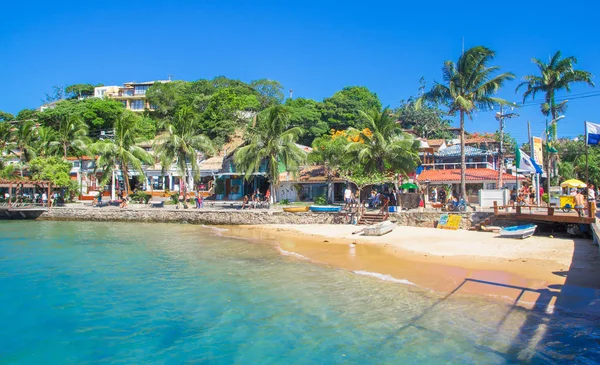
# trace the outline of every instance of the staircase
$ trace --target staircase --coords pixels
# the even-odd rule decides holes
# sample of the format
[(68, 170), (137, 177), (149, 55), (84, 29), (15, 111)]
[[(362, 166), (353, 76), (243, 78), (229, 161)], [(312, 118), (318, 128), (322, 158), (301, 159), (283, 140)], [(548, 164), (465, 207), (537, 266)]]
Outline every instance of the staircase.
[(389, 216), (388, 207), (389, 202), (385, 201), (382, 207), (377, 211), (368, 212), (363, 210), (359, 220), (358, 221), (358, 225), (370, 225), (383, 222), (387, 220)]
[(379, 212), (375, 212), (377, 213), (363, 213), (358, 221), (359, 226), (360, 225), (370, 225), (383, 222), (383, 221), (387, 220), (388, 216), (387, 214), (383, 214)]

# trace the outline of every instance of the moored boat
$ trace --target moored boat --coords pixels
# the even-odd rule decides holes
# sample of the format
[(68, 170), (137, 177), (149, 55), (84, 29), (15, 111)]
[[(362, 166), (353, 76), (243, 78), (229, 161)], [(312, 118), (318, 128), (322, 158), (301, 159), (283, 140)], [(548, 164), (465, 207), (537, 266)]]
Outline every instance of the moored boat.
[(303, 206), (301, 207), (289, 207), (283, 208), (283, 211), (292, 213), (307, 212), (309, 211), (309, 207), (307, 206)]
[(396, 224), (392, 222), (388, 221), (386, 221), (366, 227), (362, 230), (362, 234), (366, 236), (381, 236), (390, 232), (396, 227)]
[(500, 232), (500, 236), (506, 238), (514, 238), (523, 239), (532, 236), (535, 232), (537, 225), (530, 224), (528, 225), (512, 226), (503, 228)]
[(341, 208), (340, 206), (316, 206), (314, 205), (309, 207), (310, 211), (315, 212), (321, 213), (332, 212), (338, 212), (342, 209)]

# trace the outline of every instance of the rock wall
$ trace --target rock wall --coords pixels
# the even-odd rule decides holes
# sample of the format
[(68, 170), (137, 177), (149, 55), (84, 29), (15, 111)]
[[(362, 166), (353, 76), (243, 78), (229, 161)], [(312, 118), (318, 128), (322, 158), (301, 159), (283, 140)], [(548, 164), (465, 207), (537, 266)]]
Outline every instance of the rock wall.
[[(213, 211), (150, 209), (120, 209), (116, 207), (93, 208), (57, 207), (43, 213), (38, 219), (43, 220), (105, 221), (142, 222), (180, 223), (217, 225), (249, 225), (272, 224), (333, 224), (336, 213), (303, 213), (297, 214), (284, 212), (262, 211), (217, 210)], [(440, 212), (401, 212), (390, 214), (390, 219), (403, 226), (434, 227), (441, 216)], [(462, 217), (460, 228), (467, 229), (493, 216), (493, 213), (474, 212), (476, 213), (461, 213)]]
[(106, 207), (89, 209), (73, 208), (53, 208), (41, 215), (38, 219), (45, 220), (105, 221), (140, 222), (181, 223), (217, 225), (248, 225), (271, 224), (332, 224), (335, 214), (320, 213), (322, 214), (308, 213), (297, 214), (284, 212), (262, 211), (257, 210), (251, 211), (226, 210), (210, 211), (153, 209), (120, 209), (116, 207)]

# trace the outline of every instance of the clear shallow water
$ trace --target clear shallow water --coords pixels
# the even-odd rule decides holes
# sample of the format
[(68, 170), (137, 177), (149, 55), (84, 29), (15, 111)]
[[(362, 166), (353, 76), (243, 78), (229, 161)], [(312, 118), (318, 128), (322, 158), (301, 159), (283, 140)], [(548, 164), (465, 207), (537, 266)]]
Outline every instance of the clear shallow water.
[(600, 361), (600, 322), (596, 319), (558, 313), (550, 314), (520, 309), (486, 299), (453, 295), (447, 297), (415, 286), (391, 282), (315, 264), (281, 254), (270, 244), (226, 238), (209, 228), (180, 225), (57, 222), (0, 222), (0, 364), (179, 364), (186, 363), (227, 364), (437, 364), (574, 363), (591, 364)]

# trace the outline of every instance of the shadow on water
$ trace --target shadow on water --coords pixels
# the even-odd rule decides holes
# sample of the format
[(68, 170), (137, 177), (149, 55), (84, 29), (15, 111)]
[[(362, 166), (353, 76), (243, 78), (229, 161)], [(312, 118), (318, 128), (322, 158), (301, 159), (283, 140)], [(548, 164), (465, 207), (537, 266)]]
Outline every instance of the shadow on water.
[[(588, 240), (577, 239), (574, 243), (574, 251), (569, 270), (552, 273), (566, 278), (564, 285), (555, 284), (539, 290), (524, 288), (513, 304), (513, 308), (526, 290), (540, 294), (532, 310), (527, 312), (526, 318), (512, 342), (507, 354), (511, 360), (538, 363), (586, 363), (600, 359), (600, 337), (592, 335), (600, 328), (600, 281), (600, 259), (597, 248)], [(496, 283), (486, 283), (490, 285), (505, 285)], [(551, 304), (554, 297), (554, 305)]]
[[(466, 278), (453, 290), (427, 307), (387, 337), (382, 343), (394, 341), (400, 333), (411, 328), (433, 331), (417, 323), (431, 313), (440, 305), (462, 289), (466, 284), (471, 283), (505, 289), (516, 290), (516, 296), (506, 312), (495, 325), (496, 333), (500, 331), (513, 312), (518, 308), (526, 313), (525, 318), (511, 342), (507, 351), (501, 352), (482, 343), (475, 346), (487, 352), (492, 352), (509, 362), (524, 363), (588, 363), (600, 359), (600, 335), (594, 334), (600, 332), (600, 266), (600, 257), (597, 248), (591, 247), (591, 242), (587, 240), (576, 240), (572, 261), (568, 271), (555, 272), (554, 274), (567, 278), (564, 285), (554, 284), (542, 289), (537, 289), (472, 278)], [(521, 307), (525, 294), (538, 296), (530, 311)], [(599, 268), (590, 271), (590, 266)]]

